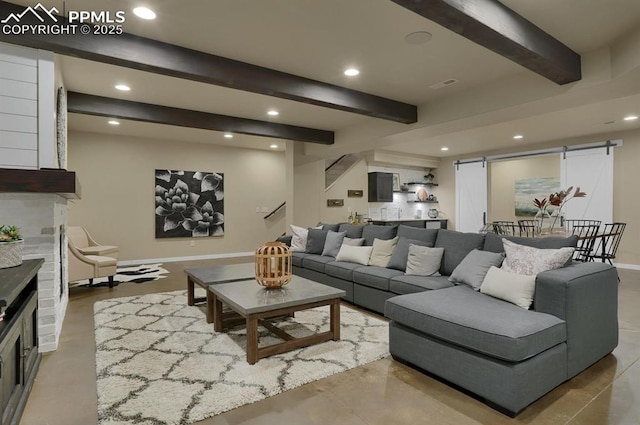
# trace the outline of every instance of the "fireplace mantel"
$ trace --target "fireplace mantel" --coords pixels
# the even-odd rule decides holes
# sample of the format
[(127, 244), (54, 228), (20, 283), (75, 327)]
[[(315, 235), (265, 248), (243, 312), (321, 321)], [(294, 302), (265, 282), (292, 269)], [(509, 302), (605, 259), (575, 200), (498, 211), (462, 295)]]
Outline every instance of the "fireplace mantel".
[(43, 169), (37, 170), (0, 168), (0, 192), (7, 193), (52, 193), (57, 194), (68, 199), (80, 199), (81, 192), (79, 183), (76, 177), (76, 173), (71, 171), (52, 169)]

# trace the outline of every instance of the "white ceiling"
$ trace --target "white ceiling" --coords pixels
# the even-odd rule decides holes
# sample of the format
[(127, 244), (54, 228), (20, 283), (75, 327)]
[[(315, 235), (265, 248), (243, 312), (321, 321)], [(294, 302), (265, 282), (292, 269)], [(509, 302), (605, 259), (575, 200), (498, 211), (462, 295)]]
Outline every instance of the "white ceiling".
[[(629, 113), (640, 114), (639, 88), (626, 84), (626, 91), (615, 96), (589, 88), (591, 75), (587, 73), (582, 83), (560, 87), (510, 61), (471, 42), (387, 0), (158, 0), (146, 3), (159, 14), (155, 21), (141, 21), (130, 11), (141, 2), (130, 0), (66, 0), (66, 10), (126, 11), (126, 32), (418, 105), (420, 123), (405, 125), (310, 105), (68, 57), (60, 58), (66, 88), (73, 91), (222, 114), (336, 131), (336, 148), (313, 147), (317, 156), (332, 156), (338, 148), (348, 152), (351, 140), (359, 140), (352, 149), (361, 149), (369, 137), (376, 140), (376, 147), (433, 156), (449, 156), (513, 146), (514, 133), (525, 133), (524, 144), (605, 132), (611, 127), (638, 128), (640, 123), (619, 123), (622, 116)], [(639, 36), (631, 33), (640, 26), (640, 3), (636, 0), (538, 0), (534, 1), (504, 0), (505, 4), (583, 55), (583, 70), (590, 66), (594, 51)], [(70, 129), (187, 141), (268, 149), (273, 139), (238, 135), (230, 142), (218, 132), (124, 121), (118, 128), (108, 127), (106, 119), (72, 114), (69, 120)], [(480, 111), (458, 116), (452, 111), (453, 99), (460, 105), (474, 101), (477, 92), (515, 80), (522, 82), (519, 88), (496, 94), (491, 102), (492, 120), (479, 119)], [(519, 95), (530, 86), (550, 95), (540, 98), (536, 114), (525, 114), (528, 99)], [(428, 44), (410, 45), (403, 38), (413, 31), (428, 31), (434, 36)], [(590, 94), (572, 105), (558, 109), (560, 96), (575, 96), (578, 89)], [(428, 87), (451, 77), (460, 81), (456, 84), (437, 91)], [(355, 78), (346, 77), (341, 73), (348, 66), (360, 67), (361, 75)], [(112, 89), (118, 81), (132, 85), (131, 92), (124, 94)], [(615, 78), (598, 75), (593, 84), (615, 84)], [(280, 117), (270, 119), (265, 113), (268, 108), (280, 109)], [(62, 8), (62, 0), (44, 1), (44, 6)], [(11, 0), (25, 6), (34, 3), (29, 0)], [(607, 128), (602, 123), (610, 119), (619, 121)], [(452, 148), (446, 154), (438, 149), (445, 144)]]

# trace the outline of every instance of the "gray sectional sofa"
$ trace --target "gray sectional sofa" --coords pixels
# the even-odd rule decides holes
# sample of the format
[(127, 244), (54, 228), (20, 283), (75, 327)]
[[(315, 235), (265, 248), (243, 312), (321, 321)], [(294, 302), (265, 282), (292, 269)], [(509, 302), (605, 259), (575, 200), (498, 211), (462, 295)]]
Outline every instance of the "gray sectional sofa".
[[(507, 414), (514, 415), (555, 387), (576, 375), (612, 351), (618, 344), (617, 299), (618, 282), (616, 268), (600, 263), (571, 263), (559, 269), (539, 273), (535, 280), (534, 303), (529, 310), (476, 291), (466, 285), (455, 285), (447, 279), (459, 263), (474, 249), (495, 252), (504, 251), (501, 237), (494, 234), (463, 233), (441, 229), (421, 229), (406, 227), (340, 225), (325, 225), (326, 229), (347, 232), (348, 237), (365, 239), (365, 245), (371, 245), (374, 239), (404, 238), (444, 249), (439, 277), (406, 275), (403, 270), (336, 261), (331, 257), (295, 251), (292, 258), (294, 274), (347, 291), (344, 300), (385, 315), (390, 321), (390, 351), (394, 358), (429, 372), (474, 393), (490, 405)], [(577, 245), (577, 237), (536, 239), (509, 237), (515, 243), (546, 249)]]

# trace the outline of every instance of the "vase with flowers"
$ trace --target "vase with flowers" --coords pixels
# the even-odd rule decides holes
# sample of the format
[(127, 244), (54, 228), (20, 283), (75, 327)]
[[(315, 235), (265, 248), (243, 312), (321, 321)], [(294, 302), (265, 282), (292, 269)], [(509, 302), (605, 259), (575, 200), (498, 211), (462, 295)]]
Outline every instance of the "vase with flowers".
[(562, 213), (562, 209), (570, 199), (584, 197), (587, 195), (586, 192), (582, 192), (579, 187), (573, 188), (575, 187), (571, 186), (565, 190), (553, 193), (549, 195), (549, 204), (558, 207), (551, 226), (550, 231), (552, 232), (558, 220)]
[(22, 264), (22, 250), (23, 240), (20, 234), (19, 229), (15, 226), (0, 225), (0, 269), (18, 266)]
[(538, 233), (543, 227), (544, 219), (551, 217), (547, 209), (549, 205), (547, 198), (546, 197), (541, 200), (534, 198), (533, 204), (538, 208), (538, 212), (536, 213), (535, 217), (538, 222)]

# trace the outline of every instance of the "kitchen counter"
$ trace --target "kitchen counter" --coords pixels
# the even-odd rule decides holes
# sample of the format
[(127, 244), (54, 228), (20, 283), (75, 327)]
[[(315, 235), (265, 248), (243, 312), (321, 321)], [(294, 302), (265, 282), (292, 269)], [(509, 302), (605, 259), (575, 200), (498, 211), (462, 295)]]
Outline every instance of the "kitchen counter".
[(414, 227), (423, 228), (439, 228), (446, 229), (448, 220), (443, 218), (427, 218), (417, 219), (406, 218), (402, 219), (395, 219), (379, 220), (373, 219), (371, 222), (372, 224), (392, 226), (401, 224)]

